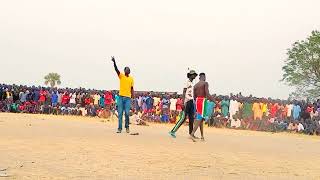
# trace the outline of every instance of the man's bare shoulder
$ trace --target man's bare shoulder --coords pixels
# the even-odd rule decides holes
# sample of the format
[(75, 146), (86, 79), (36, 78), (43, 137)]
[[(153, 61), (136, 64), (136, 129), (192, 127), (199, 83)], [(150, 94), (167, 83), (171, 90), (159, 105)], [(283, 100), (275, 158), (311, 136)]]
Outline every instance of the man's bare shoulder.
[(204, 81), (200, 81), (194, 86), (202, 86), (207, 84), (208, 83)]

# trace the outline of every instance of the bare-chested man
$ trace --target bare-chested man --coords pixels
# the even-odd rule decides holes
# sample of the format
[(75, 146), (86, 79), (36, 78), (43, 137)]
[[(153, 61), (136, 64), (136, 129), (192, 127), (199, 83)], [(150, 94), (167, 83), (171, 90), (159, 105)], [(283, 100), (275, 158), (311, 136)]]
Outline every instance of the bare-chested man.
[(212, 99), (212, 98), (209, 93), (209, 85), (207, 81), (206, 83), (206, 77), (205, 73), (200, 73), (199, 78), (200, 76), (200, 80), (194, 87), (194, 94), (196, 109), (196, 118), (194, 124), (194, 128), (191, 134), (190, 133), (190, 137), (194, 142), (196, 138), (194, 135), (200, 125), (201, 136), (201, 139), (204, 140), (203, 129), (203, 122), (205, 119), (207, 113), (206, 111), (206, 107), (208, 102), (207, 98)]

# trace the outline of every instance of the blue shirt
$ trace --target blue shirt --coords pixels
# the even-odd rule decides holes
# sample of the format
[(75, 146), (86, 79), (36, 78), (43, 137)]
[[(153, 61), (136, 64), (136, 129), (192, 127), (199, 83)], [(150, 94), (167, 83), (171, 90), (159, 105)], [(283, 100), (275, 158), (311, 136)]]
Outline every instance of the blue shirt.
[(293, 116), (294, 120), (297, 120), (299, 118), (301, 111), (301, 107), (298, 105), (294, 105), (293, 108)]
[(162, 108), (165, 108), (163, 109), (169, 108), (170, 101), (169, 100), (164, 98), (162, 101)]
[(37, 101), (36, 102), (39, 100), (40, 96), (40, 94), (38, 90), (34, 91), (34, 94), (33, 101)]
[(58, 95), (55, 93), (53, 93), (51, 97), (52, 103), (56, 104), (57, 102), (58, 104)]
[(115, 100), (116, 104), (118, 104), (119, 98), (119, 96), (117, 95), (115, 95)]
[(146, 102), (147, 109), (152, 109), (153, 105), (153, 99), (151, 97), (147, 97)]
[(25, 93), (22, 93), (20, 100), (22, 102), (26, 102), (27, 101), (27, 97), (29, 93), (23, 92)]
[(104, 107), (105, 105), (105, 99), (102, 95), (99, 102), (100, 107)]

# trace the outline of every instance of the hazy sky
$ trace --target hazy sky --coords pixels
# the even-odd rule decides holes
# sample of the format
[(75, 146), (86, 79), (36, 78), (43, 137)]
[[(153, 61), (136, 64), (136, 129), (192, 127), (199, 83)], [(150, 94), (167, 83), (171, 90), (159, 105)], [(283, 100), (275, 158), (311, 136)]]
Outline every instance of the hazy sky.
[(0, 2), (0, 82), (33, 85), (43, 85), (43, 76), (50, 72), (56, 72), (62, 75), (62, 87), (87, 87), (101, 89), (118, 89), (118, 82), (110, 59), (112, 55), (116, 57), (121, 71), (125, 65), (130, 66), (135, 80), (136, 90), (158, 90), (177, 91), (181, 92), (186, 79), (186, 72), (188, 67), (207, 74), (207, 78), (212, 93), (222, 94), (237, 93), (241, 91), (245, 95), (267, 96), (283, 98), (287, 97), (290, 89), (278, 81), (282, 78), (281, 68), (286, 57), (286, 50), (294, 41), (306, 38), (314, 29), (320, 29), (320, 0), (314, 0), (216, 0), (160, 0), (156, 1), (148, 0), (116, 0), (112, 1), (104, 0), (56, 0), (52, 1), (44, 0), (9, 0)]

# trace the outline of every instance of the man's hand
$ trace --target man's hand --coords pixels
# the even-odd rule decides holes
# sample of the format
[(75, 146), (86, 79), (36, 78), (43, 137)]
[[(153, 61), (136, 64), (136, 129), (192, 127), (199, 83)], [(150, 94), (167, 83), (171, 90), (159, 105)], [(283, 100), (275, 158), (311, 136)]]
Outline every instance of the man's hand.
[(114, 68), (118, 76), (119, 76), (120, 72), (118, 69), (117, 64), (116, 66), (116, 62), (114, 56), (111, 56), (111, 61), (113, 62)]
[(111, 59), (113, 63), (115, 63), (115, 59), (114, 56), (111, 56)]

